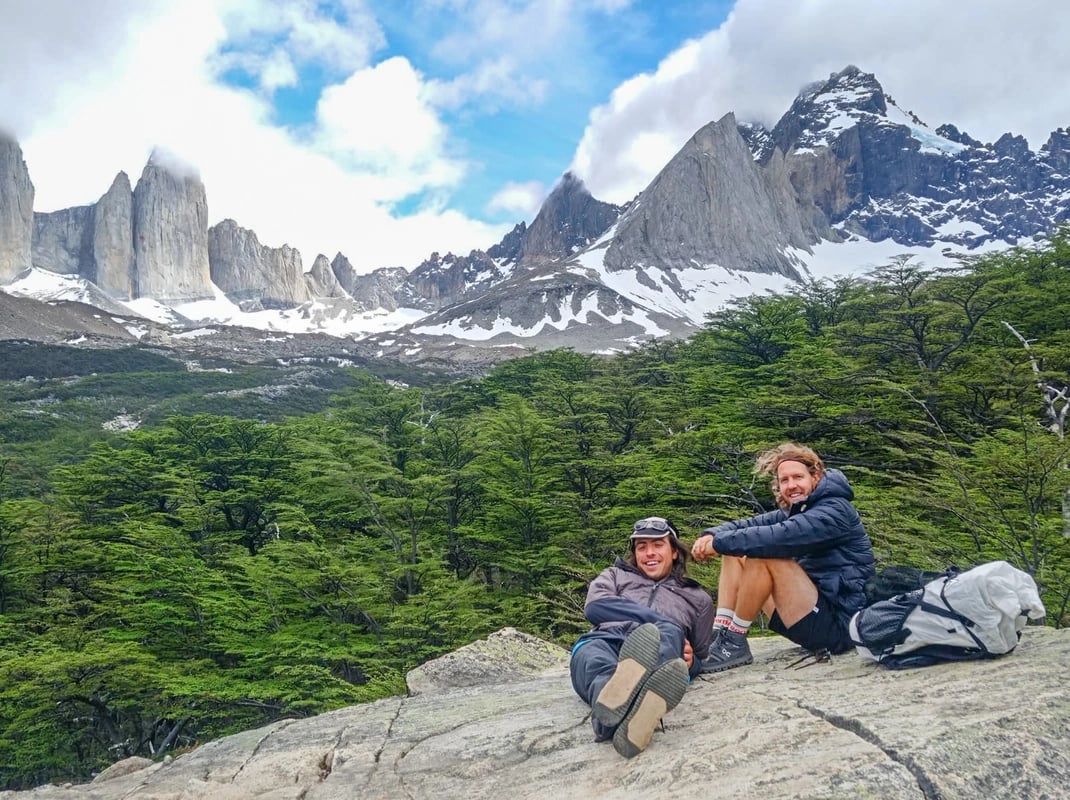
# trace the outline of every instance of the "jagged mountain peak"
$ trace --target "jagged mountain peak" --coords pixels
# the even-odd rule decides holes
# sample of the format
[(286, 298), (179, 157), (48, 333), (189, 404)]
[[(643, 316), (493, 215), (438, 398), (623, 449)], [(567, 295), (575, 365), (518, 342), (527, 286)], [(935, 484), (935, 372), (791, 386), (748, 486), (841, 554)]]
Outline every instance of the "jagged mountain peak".
[(519, 258), (522, 248), (527, 229), (526, 223), (522, 221), (516, 225), (500, 242), (488, 248), (487, 253), (490, 257), (499, 260), (503, 263), (513, 263)]
[(1070, 127), (1057, 129), (1051, 133), (1047, 141), (1040, 150), (1040, 155), (1048, 161), (1057, 173), (1065, 175), (1070, 173)]
[[(824, 146), (831, 146), (842, 133), (863, 121), (881, 121), (888, 115), (888, 102), (883, 88), (874, 75), (852, 65), (832, 75), (825, 81), (809, 84), (801, 90), (789, 110), (773, 129), (771, 136), (773, 146), (785, 152), (815, 149)], [(763, 162), (771, 153), (771, 148), (766, 148), (762, 155)]]
[(883, 88), (873, 73), (867, 73), (853, 65), (849, 65), (842, 70), (831, 74), (827, 80), (808, 84), (797, 96), (796, 101), (816, 105), (829, 105), (842, 110), (854, 109), (863, 112), (882, 114), (886, 112), (886, 98)]
[(583, 181), (570, 170), (565, 172), (554, 186), (550, 196), (575, 193), (585, 193), (589, 194)]
[(595, 241), (616, 221), (622, 210), (620, 206), (596, 200), (590, 193), (582, 181), (571, 172), (566, 172), (558, 182), (544, 203), (532, 224), (525, 233), (519, 260), (528, 264), (565, 259)]
[(700, 128), (653, 180), (634, 205), (621, 218), (605, 254), (604, 266), (613, 273), (641, 266), (646, 271), (655, 269), (673, 272), (713, 267), (799, 278), (790, 250), (807, 250), (820, 236), (810, 221), (809, 210), (800, 214), (781, 160), (767, 168), (755, 163), (732, 112)]
[[(595, 199), (577, 173), (562, 173), (531, 224), (520, 222), (495, 245), (463, 255), (437, 251), (411, 272), (398, 266), (359, 275), (343, 254), (317, 259), (307, 273), (293, 248), (268, 248), (230, 219), (208, 230), (204, 188), (183, 164), (157, 148), (132, 193), (123, 174), (96, 206), (32, 215), (32, 188), (17, 143), (0, 144), (0, 173), (16, 176), (0, 186), (0, 284), (31, 265), (96, 282), (114, 300), (200, 301), (220, 292), (251, 316), (286, 309), (306, 296), (331, 299), (327, 312), (346, 320), (330, 328), (354, 334), (405, 330), (408, 340), (383, 334), (376, 346), (407, 361), (453, 351), (454, 344), (486, 341), (485, 354), (503, 341), (530, 346), (572, 346), (603, 353), (650, 337), (684, 335), (725, 299), (879, 261), (907, 250), (940, 261), (962, 253), (1026, 243), (1070, 218), (1070, 129), (1056, 130), (1036, 154), (1022, 137), (1010, 133), (984, 145), (950, 123), (933, 129), (887, 94), (875, 76), (851, 65), (803, 88), (773, 129), (727, 114), (701, 127), (633, 200), (621, 207)], [(331, 320), (308, 317), (322, 331)]]

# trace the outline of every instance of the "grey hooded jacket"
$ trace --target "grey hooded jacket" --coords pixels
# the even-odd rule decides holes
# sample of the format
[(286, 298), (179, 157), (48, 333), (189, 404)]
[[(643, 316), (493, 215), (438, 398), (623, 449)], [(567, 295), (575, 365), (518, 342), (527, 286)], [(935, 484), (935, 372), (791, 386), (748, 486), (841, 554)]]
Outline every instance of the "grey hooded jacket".
[(606, 568), (589, 583), (584, 615), (594, 625), (594, 629), (582, 638), (622, 637), (644, 622), (669, 621), (678, 626), (691, 643), (695, 656), (694, 671), (707, 655), (712, 637), (713, 608), (710, 594), (691, 578), (680, 584), (672, 575), (656, 582), (619, 557), (613, 566)]

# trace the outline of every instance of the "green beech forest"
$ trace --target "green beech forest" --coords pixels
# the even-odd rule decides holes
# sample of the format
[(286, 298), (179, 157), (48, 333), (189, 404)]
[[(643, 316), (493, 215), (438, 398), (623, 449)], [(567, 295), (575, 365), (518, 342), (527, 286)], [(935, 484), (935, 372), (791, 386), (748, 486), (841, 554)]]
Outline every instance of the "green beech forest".
[[(686, 341), (657, 341), (613, 359), (554, 350), (503, 363), (479, 379), (386, 380), (363, 369), (339, 368), (317, 384), (272, 398), (240, 391), (263, 383), (271, 368), (189, 373), (135, 347), (87, 376), (63, 368), (96, 357), (83, 351), (41, 350), (28, 367), (7, 352), (0, 381), (0, 788), (24, 788), (50, 781), (83, 781), (118, 758), (178, 753), (229, 733), (405, 692), (404, 673), (425, 661), (509, 625), (568, 646), (582, 630), (586, 582), (624, 549), (632, 520), (650, 514), (669, 515), (691, 540), (703, 527), (771, 507), (770, 488), (751, 473), (755, 452), (786, 439), (808, 443), (849, 476), (880, 561), (940, 569), (1005, 559), (1036, 577), (1053, 627), (1070, 624), (1070, 444), (1065, 435), (1070, 386), (1070, 239), (1064, 230), (1042, 246), (987, 257), (947, 272), (902, 258), (859, 279), (814, 282), (789, 293), (753, 296), (710, 315), (704, 328)], [(100, 426), (120, 410), (140, 416), (141, 428), (123, 432)], [(716, 586), (717, 565), (692, 566), (692, 574), (711, 590)]]

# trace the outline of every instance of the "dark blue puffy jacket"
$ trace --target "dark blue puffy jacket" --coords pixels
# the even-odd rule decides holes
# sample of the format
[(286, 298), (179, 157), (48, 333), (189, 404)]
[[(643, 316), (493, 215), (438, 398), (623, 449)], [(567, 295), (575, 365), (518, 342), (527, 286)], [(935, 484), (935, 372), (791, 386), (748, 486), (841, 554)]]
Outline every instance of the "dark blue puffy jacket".
[(821, 595), (832, 603), (844, 623), (865, 604), (864, 583), (876, 570), (870, 539), (852, 502), (854, 493), (843, 473), (831, 468), (819, 482), (813, 492), (786, 511), (777, 510), (746, 519), (729, 522), (707, 529), (702, 533), (714, 535), (714, 547), (719, 554), (760, 558), (790, 558), (796, 560), (815, 583)]

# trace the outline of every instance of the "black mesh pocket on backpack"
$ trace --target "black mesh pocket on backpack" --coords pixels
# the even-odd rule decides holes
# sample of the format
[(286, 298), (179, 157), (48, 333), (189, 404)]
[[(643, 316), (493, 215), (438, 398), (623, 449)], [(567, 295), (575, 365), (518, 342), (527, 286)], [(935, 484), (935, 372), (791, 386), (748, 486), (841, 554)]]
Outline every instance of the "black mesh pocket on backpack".
[(894, 598), (895, 596), (922, 588), (928, 583), (938, 578), (959, 573), (958, 568), (953, 566), (942, 572), (923, 570), (915, 567), (903, 565), (891, 565), (880, 570), (866, 581), (864, 589), (867, 605)]
[(911, 631), (905, 627), (907, 618), (922, 600), (924, 589), (918, 589), (911, 592), (900, 594), (890, 599), (875, 603), (862, 609), (855, 618), (858, 638), (854, 643), (868, 649), (876, 656), (888, 653), (905, 640)]

